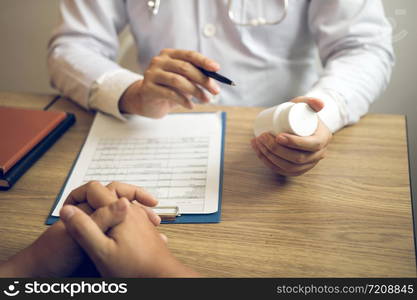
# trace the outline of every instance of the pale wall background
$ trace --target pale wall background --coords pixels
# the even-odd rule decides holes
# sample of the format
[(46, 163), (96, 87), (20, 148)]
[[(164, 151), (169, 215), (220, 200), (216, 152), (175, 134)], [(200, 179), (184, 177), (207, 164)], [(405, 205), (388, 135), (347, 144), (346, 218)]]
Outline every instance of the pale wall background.
[[(53, 27), (58, 21), (58, 0), (0, 0), (0, 91), (22, 91), (42, 93), (55, 93), (49, 86), (46, 65), (46, 52), (47, 42)], [(397, 57), (397, 62), (389, 88), (371, 108), (371, 112), (403, 114), (407, 114), (409, 123), (410, 145), (414, 152), (417, 153), (417, 102), (416, 98), (417, 92), (417, 0), (383, 0), (387, 16), (389, 16), (394, 28), (394, 44)], [(132, 48), (124, 60), (124, 64), (134, 68), (134, 51)], [(413, 178), (417, 177), (417, 160), (413, 156), (412, 161)]]

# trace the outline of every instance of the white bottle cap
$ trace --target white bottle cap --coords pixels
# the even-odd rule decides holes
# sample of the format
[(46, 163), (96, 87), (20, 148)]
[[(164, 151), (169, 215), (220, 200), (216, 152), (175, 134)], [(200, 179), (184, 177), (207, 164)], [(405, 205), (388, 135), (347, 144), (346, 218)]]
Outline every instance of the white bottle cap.
[(310, 136), (317, 130), (318, 124), (318, 117), (316, 112), (306, 103), (297, 103), (287, 102), (280, 105), (266, 109), (259, 114), (255, 121), (254, 128), (255, 136), (258, 136), (265, 132), (270, 132), (276, 135), (282, 132), (293, 134), (300, 136)]

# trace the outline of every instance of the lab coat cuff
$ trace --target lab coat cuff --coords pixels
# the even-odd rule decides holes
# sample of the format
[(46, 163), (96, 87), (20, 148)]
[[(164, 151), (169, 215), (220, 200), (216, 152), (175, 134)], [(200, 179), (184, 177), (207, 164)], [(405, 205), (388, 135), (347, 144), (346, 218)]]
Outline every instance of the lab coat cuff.
[(332, 133), (334, 133), (344, 127), (348, 123), (347, 118), (346, 107), (345, 102), (342, 95), (335, 91), (327, 88), (314, 88), (304, 96), (308, 97), (320, 99), (324, 104), (324, 108), (318, 112), (318, 115), (321, 120), (328, 128)]
[(120, 69), (114, 70), (105, 73), (94, 82), (90, 90), (90, 95), (88, 103), (89, 104), (89, 108), (97, 110), (113, 116), (122, 121), (126, 121), (126, 118), (121, 113), (119, 109), (119, 102), (121, 97), (128, 87), (137, 81), (143, 79), (143, 76), (137, 74), (125, 69)]

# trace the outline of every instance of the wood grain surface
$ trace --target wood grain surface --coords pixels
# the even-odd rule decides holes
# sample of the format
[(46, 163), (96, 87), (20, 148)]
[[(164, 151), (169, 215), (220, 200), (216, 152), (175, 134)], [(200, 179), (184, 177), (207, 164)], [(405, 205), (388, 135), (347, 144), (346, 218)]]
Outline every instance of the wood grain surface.
[[(335, 134), (326, 158), (307, 174), (294, 178), (286, 178), (275, 175), (260, 162), (250, 147), (254, 119), (262, 108), (199, 106), (196, 111), (212, 111), (221, 110), (227, 112), (226, 146), (225, 151), (222, 212), (222, 221), (217, 224), (179, 224), (161, 225), (160, 230), (168, 236), (170, 248), (179, 259), (205, 276), (212, 277), (416, 277), (416, 271), (404, 117), (397, 115), (368, 115), (355, 126), (348, 127)], [(94, 115), (85, 111), (66, 99), (60, 99), (50, 109), (74, 112), (78, 121), (16, 184), (12, 190), (0, 193), (0, 260), (3, 260), (28, 245), (46, 228), (44, 222), (87, 134)], [(50, 101), (52, 97), (23, 94), (0, 93), (0, 105), (34, 107), (40, 101)]]

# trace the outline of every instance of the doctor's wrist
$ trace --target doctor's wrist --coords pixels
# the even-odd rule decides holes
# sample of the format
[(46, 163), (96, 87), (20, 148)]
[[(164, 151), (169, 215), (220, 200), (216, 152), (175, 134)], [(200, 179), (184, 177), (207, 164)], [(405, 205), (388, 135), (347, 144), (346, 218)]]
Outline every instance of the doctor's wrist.
[(138, 102), (140, 102), (140, 89), (142, 85), (143, 80), (140, 80), (136, 81), (128, 87), (122, 95), (119, 100), (118, 106), (121, 113), (135, 114), (139, 113), (137, 108), (138, 106)]

